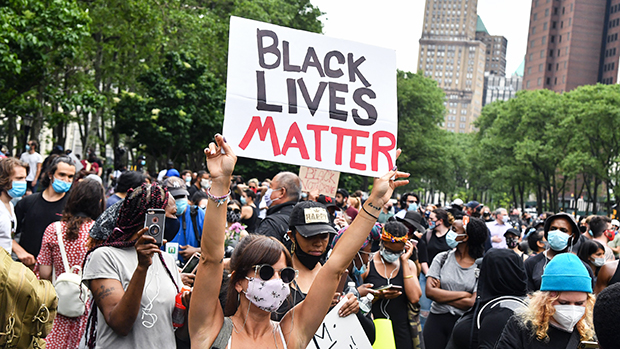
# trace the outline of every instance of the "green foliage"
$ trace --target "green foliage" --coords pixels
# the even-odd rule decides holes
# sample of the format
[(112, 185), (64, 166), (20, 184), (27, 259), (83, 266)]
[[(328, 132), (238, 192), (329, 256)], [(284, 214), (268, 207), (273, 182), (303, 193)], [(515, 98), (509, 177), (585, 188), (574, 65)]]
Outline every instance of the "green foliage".
[(137, 79), (145, 93), (140, 94), (125, 92), (115, 108), (116, 114), (116, 131), (130, 137), (130, 147), (140, 147), (163, 162), (167, 159), (178, 160), (185, 160), (185, 155), (202, 151), (210, 143), (210, 138), (204, 136), (215, 134), (220, 128), (223, 120), (224, 90), (222, 85), (207, 71), (206, 66), (187, 54), (171, 52), (167, 54), (162, 68), (148, 70)]

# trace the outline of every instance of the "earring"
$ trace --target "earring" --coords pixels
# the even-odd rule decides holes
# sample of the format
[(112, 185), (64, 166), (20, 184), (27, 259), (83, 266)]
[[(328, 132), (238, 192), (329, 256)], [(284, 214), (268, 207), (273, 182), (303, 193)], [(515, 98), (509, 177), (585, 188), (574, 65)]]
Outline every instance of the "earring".
[(291, 252), (290, 250), (291, 255), (293, 255), (295, 250), (295, 241), (292, 241)]
[(240, 304), (240, 293), (238, 292), (237, 296), (238, 304)]

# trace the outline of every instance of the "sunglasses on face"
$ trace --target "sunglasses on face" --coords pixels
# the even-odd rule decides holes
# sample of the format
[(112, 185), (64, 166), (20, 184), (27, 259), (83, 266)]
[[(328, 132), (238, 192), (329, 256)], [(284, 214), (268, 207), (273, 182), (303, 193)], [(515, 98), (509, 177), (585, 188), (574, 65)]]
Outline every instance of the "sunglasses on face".
[[(267, 264), (257, 265), (253, 266), (255, 269), (256, 276), (258, 276), (261, 280), (266, 281), (270, 280), (274, 275), (276, 271), (271, 265)], [(278, 270), (279, 275), (283, 282), (287, 284), (291, 282), (297, 277), (298, 271), (290, 267), (286, 267)]]
[(234, 208), (236, 209), (234, 209), (230, 207), (228, 207), (227, 210), (229, 212), (239, 213), (241, 212), (240, 209)]

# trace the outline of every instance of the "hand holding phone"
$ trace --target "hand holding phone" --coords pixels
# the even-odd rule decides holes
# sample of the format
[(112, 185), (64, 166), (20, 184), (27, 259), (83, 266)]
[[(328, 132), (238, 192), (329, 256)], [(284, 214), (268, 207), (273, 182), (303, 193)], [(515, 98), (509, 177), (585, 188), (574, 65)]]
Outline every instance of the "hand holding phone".
[(145, 222), (144, 226), (148, 230), (143, 234), (146, 236), (150, 236), (155, 238), (155, 244), (161, 247), (163, 243), (164, 232), (165, 226), (165, 209), (148, 209), (145, 215)]
[(200, 258), (201, 254), (197, 252), (188, 260), (181, 272), (181, 273), (190, 274), (195, 274)]

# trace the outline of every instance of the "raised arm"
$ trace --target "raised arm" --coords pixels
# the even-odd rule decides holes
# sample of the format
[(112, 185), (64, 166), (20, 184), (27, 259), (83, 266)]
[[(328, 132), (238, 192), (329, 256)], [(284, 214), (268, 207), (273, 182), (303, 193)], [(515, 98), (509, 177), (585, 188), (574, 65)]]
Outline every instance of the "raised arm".
[(197, 346), (203, 342), (207, 348), (213, 343), (222, 326), (224, 318), (218, 296), (220, 291), (223, 271), (226, 214), (227, 206), (225, 201), (218, 202), (217, 197), (226, 196), (229, 192), (231, 177), (237, 159), (231, 148), (219, 134), (215, 136), (215, 143), (211, 143), (205, 150), (208, 168), (211, 176), (212, 185), (209, 191), (210, 197), (206, 210), (201, 241), (201, 258), (197, 268), (193, 292), (201, 297), (191, 297), (188, 319), (190, 337)]
[[(372, 193), (349, 228), (341, 237), (328, 260), (318, 273), (304, 301), (286, 314), (281, 323), (284, 333), (291, 333), (288, 340), (299, 340), (299, 343), (292, 343), (297, 347), (305, 347), (308, 343), (322, 322), (329, 308), (342, 273), (357, 253), (374, 225), (382, 207), (391, 197), (394, 189), (399, 186), (406, 185), (408, 180), (395, 181), (396, 178), (407, 178), (409, 174), (395, 171), (395, 169), (380, 178), (375, 179)], [(397, 155), (401, 154), (399, 149)]]

